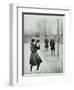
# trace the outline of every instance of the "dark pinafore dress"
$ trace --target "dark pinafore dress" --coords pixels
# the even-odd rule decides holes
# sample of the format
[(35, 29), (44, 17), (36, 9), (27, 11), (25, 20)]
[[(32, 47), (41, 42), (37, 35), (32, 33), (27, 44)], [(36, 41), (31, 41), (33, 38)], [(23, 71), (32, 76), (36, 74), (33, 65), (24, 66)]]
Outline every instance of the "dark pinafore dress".
[(33, 66), (35, 66), (41, 63), (42, 63), (42, 61), (38, 53), (37, 52), (38, 48), (39, 49), (41, 48), (36, 46), (38, 45), (31, 44), (30, 48), (31, 52), (30, 59), (30, 64)]
[(48, 48), (49, 47), (48, 42), (49, 44), (49, 40), (47, 39), (46, 38), (44, 42), (45, 44), (45, 48)]
[(50, 42), (51, 50), (55, 50), (55, 41), (54, 40), (50, 40)]

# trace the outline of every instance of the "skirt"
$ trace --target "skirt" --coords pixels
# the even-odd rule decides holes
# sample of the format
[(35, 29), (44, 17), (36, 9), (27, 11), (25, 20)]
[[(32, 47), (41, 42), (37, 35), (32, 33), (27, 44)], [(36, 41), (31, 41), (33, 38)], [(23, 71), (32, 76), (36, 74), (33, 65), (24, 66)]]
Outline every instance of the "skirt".
[(50, 46), (47, 44), (46, 43), (45, 48), (48, 48)]
[(55, 50), (55, 47), (53, 46), (51, 46), (51, 50)]
[(34, 66), (38, 65), (38, 64), (42, 63), (42, 61), (40, 57), (37, 52), (35, 53), (31, 53), (30, 58), (30, 64)]

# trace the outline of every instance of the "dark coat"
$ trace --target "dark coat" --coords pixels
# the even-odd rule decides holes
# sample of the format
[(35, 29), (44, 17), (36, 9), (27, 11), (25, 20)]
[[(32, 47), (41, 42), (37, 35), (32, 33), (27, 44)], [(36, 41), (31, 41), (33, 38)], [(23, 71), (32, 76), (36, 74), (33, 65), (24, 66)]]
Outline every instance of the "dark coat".
[(55, 50), (55, 42), (52, 38), (50, 41), (51, 50)]
[(31, 44), (30, 48), (31, 52), (30, 59), (30, 64), (34, 66), (40, 64), (42, 61), (40, 57), (37, 52), (38, 49), (40, 49), (40, 45), (39, 48), (37, 45)]

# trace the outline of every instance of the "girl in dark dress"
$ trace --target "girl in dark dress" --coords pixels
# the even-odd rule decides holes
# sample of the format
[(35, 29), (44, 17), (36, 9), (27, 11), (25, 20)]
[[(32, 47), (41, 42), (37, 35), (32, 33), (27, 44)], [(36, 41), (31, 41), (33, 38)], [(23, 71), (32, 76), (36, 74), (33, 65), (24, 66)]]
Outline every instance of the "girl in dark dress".
[(49, 51), (48, 50), (49, 44), (48, 46), (49, 42), (49, 41), (46, 37), (44, 41), (45, 45), (45, 51)]
[(37, 50), (41, 49), (40, 48), (40, 45), (39, 44), (40, 40), (37, 40), (35, 45), (36, 47), (36, 53), (35, 53), (37, 61), (37, 70), (39, 70), (40, 64), (41, 62), (42, 64), (42, 61), (38, 53), (37, 54)]
[(32, 67), (36, 65), (36, 61), (35, 54), (35, 39), (32, 39), (31, 42), (30, 49), (31, 53), (30, 58), (30, 71), (32, 71)]
[(53, 53), (55, 57), (55, 41), (52, 39), (50, 41), (51, 51), (51, 55), (53, 55)]
[(32, 39), (30, 48), (31, 52), (30, 59), (30, 71), (32, 71), (33, 66), (36, 66), (37, 64), (37, 70), (39, 70), (40, 63), (42, 62), (42, 61), (37, 52), (38, 48), (39, 50), (40, 48), (41, 47), (36, 45), (39, 43), (39, 39), (38, 41), (37, 39), (35, 43), (35, 39)]

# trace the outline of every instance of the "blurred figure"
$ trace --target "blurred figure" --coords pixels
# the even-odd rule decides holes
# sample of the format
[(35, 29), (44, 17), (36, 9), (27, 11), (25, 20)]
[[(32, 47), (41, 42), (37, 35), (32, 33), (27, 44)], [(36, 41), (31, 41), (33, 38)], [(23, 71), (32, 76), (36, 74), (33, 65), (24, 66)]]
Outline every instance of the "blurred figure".
[(51, 39), (50, 42), (51, 51), (51, 55), (54, 55), (55, 57), (55, 43), (54, 39)]
[(40, 43), (39, 45), (40, 40), (37, 39), (35, 44), (36, 48), (36, 53), (35, 53), (37, 61), (37, 71), (39, 71), (40, 63), (42, 63), (42, 61), (38, 53), (37, 54), (37, 50), (41, 49), (40, 48)]
[(32, 39), (31, 42), (30, 49), (31, 53), (30, 58), (30, 71), (32, 71), (32, 67), (35, 65), (36, 65), (35, 52), (35, 39)]
[(49, 51), (48, 50), (49, 44), (48, 46), (49, 42), (49, 41), (46, 37), (44, 41), (45, 45), (45, 51)]
[(38, 49), (40, 49), (39, 41), (41, 40), (36, 40), (36, 42), (34, 38), (33, 40), (32, 38), (30, 48), (31, 52), (30, 59), (30, 71), (32, 71), (33, 66), (36, 66), (37, 64), (37, 72), (39, 70), (40, 64), (42, 61), (40, 57), (37, 52)]

